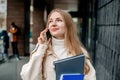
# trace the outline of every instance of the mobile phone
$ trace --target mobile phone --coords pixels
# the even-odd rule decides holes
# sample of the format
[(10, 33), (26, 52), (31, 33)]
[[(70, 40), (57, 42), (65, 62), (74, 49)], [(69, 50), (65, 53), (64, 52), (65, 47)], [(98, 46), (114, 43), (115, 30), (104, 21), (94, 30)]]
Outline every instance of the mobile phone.
[(47, 39), (48, 40), (51, 36), (49, 29), (46, 33)]

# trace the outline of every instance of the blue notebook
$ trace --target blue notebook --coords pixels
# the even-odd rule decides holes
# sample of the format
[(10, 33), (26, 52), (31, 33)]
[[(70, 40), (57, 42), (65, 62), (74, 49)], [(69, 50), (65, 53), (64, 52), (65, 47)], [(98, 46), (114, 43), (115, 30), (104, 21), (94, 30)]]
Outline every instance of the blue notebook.
[(84, 74), (85, 58), (85, 56), (83, 55), (78, 55), (76, 56), (75, 56), (63, 59), (55, 61), (54, 63), (55, 67), (56, 75), (56, 80), (60, 80), (60, 78), (62, 75), (63, 74), (77, 74), (75, 73), (79, 74), (77, 73), (82, 74)]
[(81, 74), (77, 73), (79, 74), (76, 73), (74, 74), (62, 74), (60, 78), (60, 80), (84, 80), (84, 74)]

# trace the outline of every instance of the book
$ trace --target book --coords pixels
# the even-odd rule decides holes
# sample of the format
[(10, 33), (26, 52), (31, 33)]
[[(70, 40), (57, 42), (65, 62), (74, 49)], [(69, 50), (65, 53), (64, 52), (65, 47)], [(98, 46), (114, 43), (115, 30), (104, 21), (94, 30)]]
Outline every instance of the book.
[(72, 74), (61, 74), (60, 79), (61, 80), (84, 80), (84, 74), (76, 73)]
[(77, 73), (82, 74), (84, 74), (85, 60), (85, 55), (76, 55), (78, 56), (74, 56), (59, 60), (58, 60), (54, 62), (56, 75), (56, 80), (60, 80), (61, 75), (64, 74), (77, 74), (75, 73), (79, 74)]

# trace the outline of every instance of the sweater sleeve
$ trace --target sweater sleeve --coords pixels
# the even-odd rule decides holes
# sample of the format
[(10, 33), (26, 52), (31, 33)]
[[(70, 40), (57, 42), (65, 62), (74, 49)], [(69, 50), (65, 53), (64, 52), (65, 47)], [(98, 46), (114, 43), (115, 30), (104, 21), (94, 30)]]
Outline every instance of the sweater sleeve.
[[(85, 75), (85, 79), (83, 80), (96, 80), (96, 72), (92, 64), (89, 59), (86, 59), (86, 61), (90, 68), (90, 71)], [(84, 55), (88, 57), (88, 52), (82, 47), (81, 46), (82, 52), (83, 50)]]
[(91, 60), (86, 60), (86, 61), (90, 68), (90, 71), (85, 75), (85, 79), (83, 80), (96, 80), (96, 75), (95, 70), (93, 66), (90, 61)]
[(42, 62), (44, 54), (47, 48), (47, 45), (45, 44), (39, 44), (41, 45), (37, 44), (35, 50), (34, 48), (33, 54), (32, 54), (28, 63), (24, 64), (22, 68), (20, 73), (22, 80), (42, 80), (42, 74), (41, 76), (42, 70)]

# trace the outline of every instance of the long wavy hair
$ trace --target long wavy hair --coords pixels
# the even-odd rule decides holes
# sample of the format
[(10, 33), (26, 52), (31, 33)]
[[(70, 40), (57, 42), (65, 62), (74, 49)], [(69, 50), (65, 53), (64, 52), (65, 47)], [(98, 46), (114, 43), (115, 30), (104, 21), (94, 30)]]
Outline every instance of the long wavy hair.
[[(65, 22), (65, 27), (66, 25), (65, 30), (65, 36), (64, 34), (65, 38), (64, 37), (65, 41), (65, 45), (68, 50), (69, 48), (70, 54), (74, 55), (78, 55), (85, 54), (86, 58), (89, 59), (91, 58), (89, 56), (87, 52), (87, 54), (82, 51), (81, 47), (85, 49), (83, 45), (79, 39), (77, 32), (77, 28), (74, 22), (73, 21), (73, 20), (70, 14), (69, 13), (64, 11), (60, 9), (53, 9), (48, 16), (47, 26), (46, 24), (47, 27), (49, 25), (49, 21), (50, 17), (52, 14), (52, 13), (57, 12), (62, 16)], [(89, 71), (89, 67), (87, 63), (86, 62), (85, 73), (86, 75)]]

